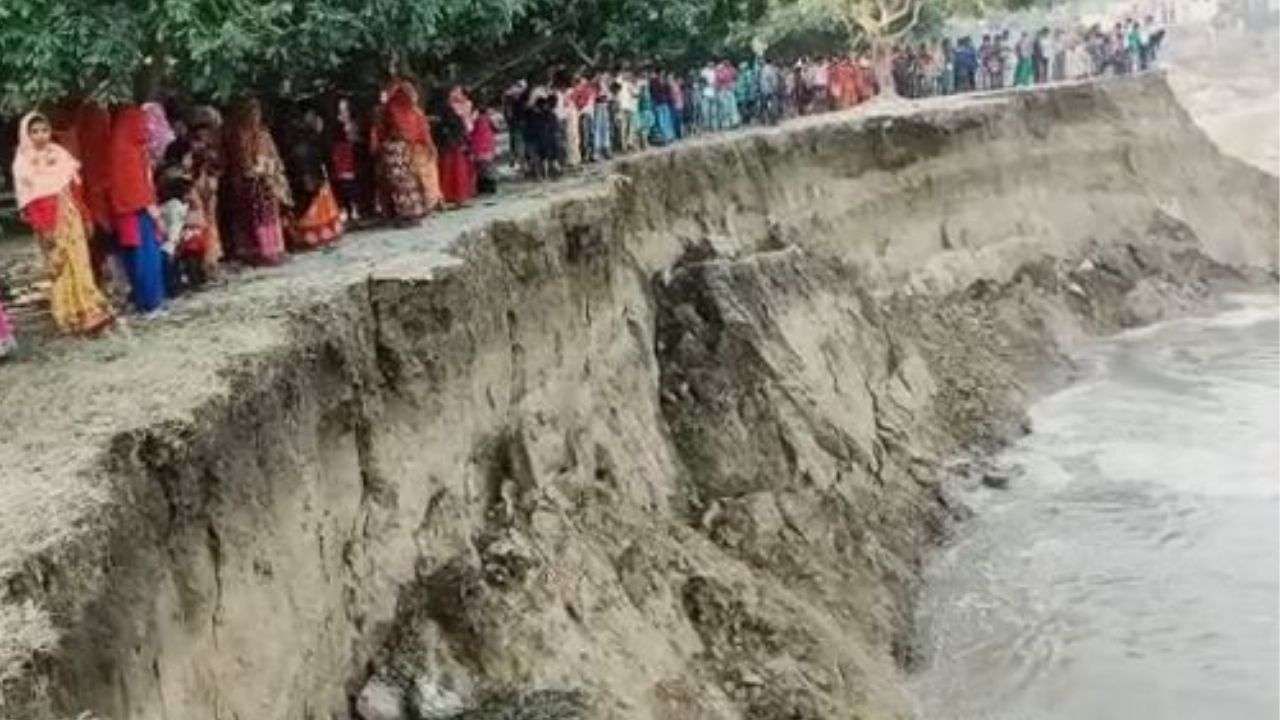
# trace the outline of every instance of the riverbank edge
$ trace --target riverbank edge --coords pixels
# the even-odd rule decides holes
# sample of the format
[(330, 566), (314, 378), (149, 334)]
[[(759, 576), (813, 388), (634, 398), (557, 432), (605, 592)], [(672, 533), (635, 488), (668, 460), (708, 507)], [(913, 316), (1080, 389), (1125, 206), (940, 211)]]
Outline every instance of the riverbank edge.
[[(757, 144), (760, 139), (747, 136), (721, 139), (703, 148), (690, 148), (619, 164), (611, 186), (596, 193), (596, 198), (552, 202), (532, 220), (516, 221), (516, 227), (491, 228), (463, 238), (457, 253), (493, 262), (519, 280), (522, 273), (532, 279), (540, 274), (538, 249), (528, 244), (537, 242), (538, 232), (551, 232), (556, 238), (557, 267), (608, 272), (594, 260), (610, 260), (622, 237), (630, 252), (651, 252), (649, 257), (629, 259), (644, 277), (676, 266), (693, 250), (704, 254), (702, 258), (747, 256), (759, 248), (772, 252), (772, 248), (797, 242), (822, 253), (832, 249), (800, 239), (801, 233), (825, 225), (823, 235), (840, 236), (830, 216), (805, 218), (800, 210), (780, 222), (781, 212), (749, 215), (738, 208), (689, 193), (695, 208), (683, 203), (673, 187), (646, 195), (626, 187), (637, 187), (649, 192), (663, 186), (653, 181), (678, 162), (674, 157), (705, 153), (708, 166), (726, 162), (741, 173), (743, 161), (752, 162), (751, 152), (721, 153), (727, 146)], [(1011, 98), (1039, 98), (1039, 108), (1019, 107), (1022, 139), (1037, 132), (1052, 134), (1055, 128), (1034, 126), (1040, 115), (1072, 111), (1070, 107), (1053, 108), (1053, 98), (1089, 92), (1058, 87), (999, 99), (978, 100), (954, 113), (931, 108), (910, 111), (904, 131), (891, 131), (889, 123), (874, 117), (853, 122), (858, 138), (844, 140), (836, 146), (855, 157), (871, 160), (871, 166), (895, 176), (911, 174), (901, 172), (942, 152), (942, 145), (954, 134), (962, 136), (966, 129), (982, 134), (1000, 126)], [(182, 477), (156, 477), (156, 471), (172, 472), (172, 463), (185, 461), (184, 455), (196, 441), (190, 428), (172, 425), (113, 436), (104, 473), (94, 472), (94, 477), (110, 476), (115, 489), (123, 494), (111, 500), (108, 506), (132, 505), (145, 508), (145, 523), (160, 537), (168, 537), (169, 553), (187, 543), (172, 539), (182, 536), (191, 519), (204, 513), (200, 506), (212, 499), (199, 493), (186, 497), (187, 490), (200, 490), (198, 481), (187, 487)], [(253, 387), (265, 379), (282, 378), (282, 368), (271, 367), (279, 362), (308, 361), (307, 355), (333, 344), (322, 339), (336, 328), (353, 333), (385, 333), (387, 328), (370, 329), (359, 316), (325, 326), (316, 319), (333, 320), (333, 311), (346, 312), (383, 302), (381, 283), (409, 286), (445, 281), (453, 271), (439, 265), (425, 269), (408, 257), (400, 261), (405, 271), (389, 268), (375, 272), (365, 287), (349, 286), (338, 294), (349, 296), (336, 302), (323, 300), (316, 306), (290, 315), (285, 323), (275, 329), (280, 335), (260, 337), (268, 348), (280, 342), (284, 348), (307, 347), (300, 358), (295, 351), (270, 350), (257, 357), (245, 354), (236, 359), (237, 369), (219, 376), (219, 386), (231, 390), (228, 395), (261, 393)], [(128, 555), (128, 546), (138, 535), (126, 531), (120, 546), (107, 550), (104, 569), (102, 551), (95, 550), (94, 531), (57, 549), (46, 548), (23, 560), (17, 572), (6, 572), (7, 588), (6, 607), (22, 606), (29, 599), (51, 608), (55, 617), (71, 618), (79, 616), (93, 603), (94, 592), (78, 598), (79, 593), (103, 582), (117, 551)], [(908, 248), (901, 257), (883, 257), (868, 263), (864, 247), (844, 258), (865, 271), (868, 288), (904, 288), (944, 296), (948, 290), (930, 285), (944, 280), (962, 288), (983, 277), (985, 268), (947, 267), (944, 273), (931, 265), (927, 274), (912, 273), (947, 250), (949, 232), (944, 226), (941, 247), (935, 229), (927, 240), (934, 251), (923, 254), (910, 250), (917, 238), (903, 238)], [(378, 368), (367, 367), (368, 358), (350, 364), (358, 370), (355, 377), (345, 377), (345, 383), (383, 383), (390, 374), (392, 385), (401, 377), (424, 377), (436, 387), (447, 379), (431, 377), (436, 370), (422, 363), (420, 351), (399, 354), (404, 358), (418, 358), (417, 365), (396, 365), (394, 343), (383, 339), (380, 345), (393, 347), (391, 353), (381, 349), (373, 361)], [(783, 137), (808, 133), (808, 137), (780, 141), (789, 148), (791, 140), (799, 139), (798, 145), (850, 128), (848, 119), (824, 118), (798, 133), (793, 129)], [(818, 182), (800, 180), (798, 198), (762, 198), (778, 207), (805, 207), (804, 193), (816, 198), (835, 193)], [(212, 531), (196, 522), (195, 532), (201, 536), (196, 544), (217, 558), (221, 531)], [(805, 163), (820, 159), (823, 154), (816, 149), (789, 167), (803, 168)], [(109, 528), (110, 512), (83, 527), (87, 530), (101, 528), (100, 522), (108, 522), (108, 534), (117, 534)], [(681, 217), (702, 218), (703, 227), (680, 227)], [(364, 480), (365, 492), (377, 499), (377, 481)], [(763, 165), (747, 171), (755, 182), (769, 169)], [(678, 242), (669, 239), (653, 242), (653, 235), (669, 234), (674, 226)], [(592, 228), (611, 227), (617, 235), (594, 236)], [(695, 177), (685, 180), (685, 191), (705, 178)], [(1158, 81), (1149, 78), (1127, 83), (1138, 87)], [(732, 181), (722, 184), (729, 192), (743, 192)], [(74, 565), (98, 566), (96, 571), (75, 570)], [(79, 688), (67, 687), (65, 698), (77, 696)], [(752, 150), (756, 152), (771, 152), (767, 142)], [(1110, 91), (1123, 95), (1122, 83), (1117, 83)], [(143, 634), (158, 640), (156, 627)], [(963, 226), (953, 231), (956, 238), (964, 237)], [(22, 696), (22, 691), (9, 691), (5, 697)], [(895, 183), (891, 191), (902, 192), (905, 188)], [(209, 411), (197, 410), (191, 414), (197, 418)], [(199, 613), (199, 608), (184, 608), (184, 612)], [(708, 244), (714, 249), (709, 255), (703, 248)], [(507, 325), (505, 317), (492, 324)], [(870, 203), (883, 202), (883, 198), (871, 198)], [(880, 139), (864, 142), (867, 137), (875, 138), (878, 132)], [(1190, 132), (1189, 127), (1180, 127), (1178, 132)], [(731, 218), (737, 219), (731, 223), (716, 219)], [(138, 703), (125, 700), (125, 707)], [(294, 381), (281, 379), (287, 386)], [(349, 301), (356, 304), (342, 309)], [(635, 224), (640, 232), (628, 228)]]

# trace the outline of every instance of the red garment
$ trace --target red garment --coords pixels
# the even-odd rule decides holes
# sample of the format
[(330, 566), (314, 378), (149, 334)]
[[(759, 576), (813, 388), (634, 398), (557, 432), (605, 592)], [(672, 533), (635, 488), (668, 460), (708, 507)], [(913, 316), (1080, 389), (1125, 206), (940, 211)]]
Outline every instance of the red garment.
[(431, 141), (426, 116), (416, 105), (408, 91), (402, 86), (395, 89), (386, 104), (384, 119), (388, 136), (394, 135), (412, 144), (427, 144)]
[(58, 198), (55, 194), (30, 200), (21, 210), (22, 217), (31, 227), (35, 231), (40, 234), (52, 233), (56, 229), (58, 210)]
[(475, 195), (476, 187), (474, 167), (462, 144), (459, 144), (441, 154), (439, 161), (439, 170), (442, 194), (446, 202), (457, 204), (468, 201)]
[(473, 156), (480, 161), (492, 161), (496, 155), (496, 136), (492, 122), (487, 112), (483, 112), (475, 119), (469, 138), (470, 145)]
[(111, 203), (110, 199), (111, 171), (110, 147), (111, 143), (111, 119), (106, 109), (95, 103), (85, 103), (78, 109), (76, 119), (76, 132), (80, 149), (81, 173), (85, 203), (89, 210), (92, 222), (101, 227), (109, 227), (111, 220)]
[(156, 204), (156, 199), (147, 147), (146, 117), (142, 110), (135, 106), (125, 107), (117, 116), (111, 131), (109, 158), (110, 162), (110, 196), (112, 215), (130, 215)]
[(331, 165), (334, 178), (348, 180), (356, 178), (357, 167), (354, 143), (347, 140), (339, 140), (334, 143), (331, 150)]
[(141, 244), (141, 228), (138, 213), (120, 214), (112, 216), (112, 227), (116, 237), (116, 242), (120, 247), (129, 249), (138, 248)]
[(594, 105), (597, 91), (593, 83), (583, 80), (572, 90), (572, 99), (579, 110), (584, 110)]
[(182, 257), (200, 260), (205, 257), (209, 244), (208, 229), (193, 229), (182, 230), (182, 238), (178, 248), (178, 254)]

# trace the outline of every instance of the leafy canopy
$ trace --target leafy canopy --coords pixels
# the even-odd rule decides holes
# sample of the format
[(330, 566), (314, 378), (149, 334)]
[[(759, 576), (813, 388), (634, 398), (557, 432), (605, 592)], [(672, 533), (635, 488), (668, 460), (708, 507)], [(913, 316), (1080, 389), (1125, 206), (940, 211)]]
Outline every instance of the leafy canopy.
[(931, 20), (957, 12), (983, 12), (1029, 4), (1034, 0), (463, 0), (0, 0), (0, 113), (19, 112), (36, 103), (73, 95), (115, 101), (134, 99), (159, 82), (201, 98), (224, 100), (244, 91), (308, 98), (332, 83), (372, 83), (393, 67), (423, 75), (449, 75), (461, 67), (475, 78), (497, 77), (510, 67), (525, 72), (541, 63), (601, 66), (627, 60), (698, 61), (712, 55), (745, 53), (754, 43), (777, 43), (798, 32), (853, 42), (866, 35), (891, 35), (913, 26), (922, 8)]
[(0, 111), (16, 111), (42, 101), (68, 95), (83, 95), (105, 100), (125, 100), (137, 95), (140, 81), (162, 81), (200, 96), (223, 100), (241, 91), (269, 87), (289, 93), (359, 63), (388, 64), (397, 57), (443, 57), (463, 46), (491, 43), (505, 36), (532, 0), (0, 0)]

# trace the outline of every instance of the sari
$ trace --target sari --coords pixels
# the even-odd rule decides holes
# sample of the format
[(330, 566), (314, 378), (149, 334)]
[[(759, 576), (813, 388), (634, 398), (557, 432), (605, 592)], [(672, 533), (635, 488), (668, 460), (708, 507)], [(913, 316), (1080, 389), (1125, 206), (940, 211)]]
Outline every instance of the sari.
[(436, 162), (436, 149), (432, 140), (426, 115), (417, 107), (412, 87), (402, 83), (395, 86), (383, 108), (371, 139), (371, 149), (377, 159), (378, 188), (384, 211), (394, 219), (415, 220), (425, 216), (439, 201), (439, 177)]
[(582, 161), (581, 142), (580, 112), (573, 98), (573, 93), (568, 90), (558, 92), (557, 112), (564, 137), (564, 160), (566, 167), (572, 167), (580, 165)]
[(107, 110), (97, 103), (85, 103), (78, 110), (76, 120), (76, 130), (79, 146), (84, 200), (90, 212), (93, 223), (103, 229), (109, 228), (111, 223), (110, 194), (110, 157), (111, 119)]
[[(397, 126), (403, 129), (410, 129), (407, 136), (412, 169), (420, 181), (428, 211), (438, 208), (443, 202), (440, 175), (438, 166), (439, 154), (431, 132), (430, 124), (425, 114), (418, 105), (419, 97), (417, 89), (408, 80), (401, 80), (392, 86), (400, 89), (408, 101), (406, 106), (401, 104), (395, 109)], [(412, 113), (412, 118), (406, 117), (406, 113)]]
[(1015, 67), (1013, 83), (1017, 86), (1026, 86), (1032, 84), (1035, 80), (1035, 66), (1031, 42), (1023, 37), (1016, 46), (1017, 62)]
[(243, 108), (237, 121), (231, 131), (228, 156), (230, 166), (228, 196), (230, 204), (232, 243), (235, 252), (242, 261), (252, 265), (276, 265), (283, 262), (285, 254), (284, 227), (281, 208), (292, 204), (284, 167), (269, 131), (263, 122), (259, 108), (255, 102)]
[[(453, 87), (442, 110), (441, 122), (436, 129), (440, 132), (436, 145), (440, 148), (439, 171), (441, 192), (445, 201), (452, 204), (464, 204), (476, 195), (476, 179), (474, 166), (470, 155), (468, 138), (472, 121), (473, 106), (460, 87)], [(571, 115), (573, 128), (577, 126), (576, 115)]]
[(206, 222), (203, 259), (203, 265), (206, 275), (214, 274), (224, 254), (218, 219), (218, 202), (221, 166), (220, 159), (215, 148), (200, 146), (192, 151), (192, 167), (194, 208)]
[(154, 215), (157, 203), (147, 146), (146, 117), (140, 108), (132, 106), (122, 110), (113, 123), (110, 145), (110, 198), (113, 226), (120, 257), (130, 283), (132, 303), (139, 312), (147, 313), (158, 309), (164, 303), (166, 286), (165, 263), (160, 249), (161, 241)]
[(111, 236), (112, 216), (110, 200), (110, 156), (111, 118), (109, 113), (102, 105), (92, 102), (85, 102), (77, 109), (74, 127), (80, 152), (77, 157), (81, 163), (81, 191), (93, 228), (89, 236), (89, 249), (95, 276), (102, 286), (109, 277), (108, 260), (112, 250), (112, 240)]
[[(64, 148), (52, 142), (41, 148), (36, 147), (29, 134), (31, 122), (44, 117), (30, 113), (21, 120), (18, 148), (13, 165), (17, 203), (24, 217), (36, 233), (51, 281), (49, 299), (54, 322), (62, 332), (80, 334), (93, 333), (111, 324), (113, 317), (106, 300), (97, 287), (92, 270), (86, 236), (88, 214), (77, 200), (74, 190), (80, 165)], [(3, 323), (11, 341), (11, 330), (6, 316)]]
[(305, 126), (298, 131), (290, 147), (288, 161), (291, 191), (299, 213), (291, 218), (288, 225), (288, 238), (291, 249), (307, 250), (319, 248), (337, 239), (344, 232), (341, 212), (328, 178), (321, 131)]
[(147, 149), (153, 167), (158, 167), (164, 159), (165, 152), (176, 139), (176, 135), (169, 122), (163, 106), (155, 102), (149, 102), (142, 105), (142, 109), (146, 116)]

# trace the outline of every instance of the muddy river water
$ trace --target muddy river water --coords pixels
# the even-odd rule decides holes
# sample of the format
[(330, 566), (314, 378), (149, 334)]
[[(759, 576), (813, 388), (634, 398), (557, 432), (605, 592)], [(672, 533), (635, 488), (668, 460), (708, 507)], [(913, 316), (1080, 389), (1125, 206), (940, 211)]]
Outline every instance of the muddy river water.
[(1087, 350), (1085, 379), (1033, 406), (1034, 431), (999, 459), (1016, 470), (1006, 491), (977, 487), (965, 493), (977, 514), (931, 562), (918, 618), (922, 664), (912, 681), (920, 717), (931, 719), (1273, 719), (1280, 715), (1280, 481), (1280, 318), (1275, 297), (1240, 297), (1234, 307), (1213, 318), (1175, 321), (1120, 336)]

